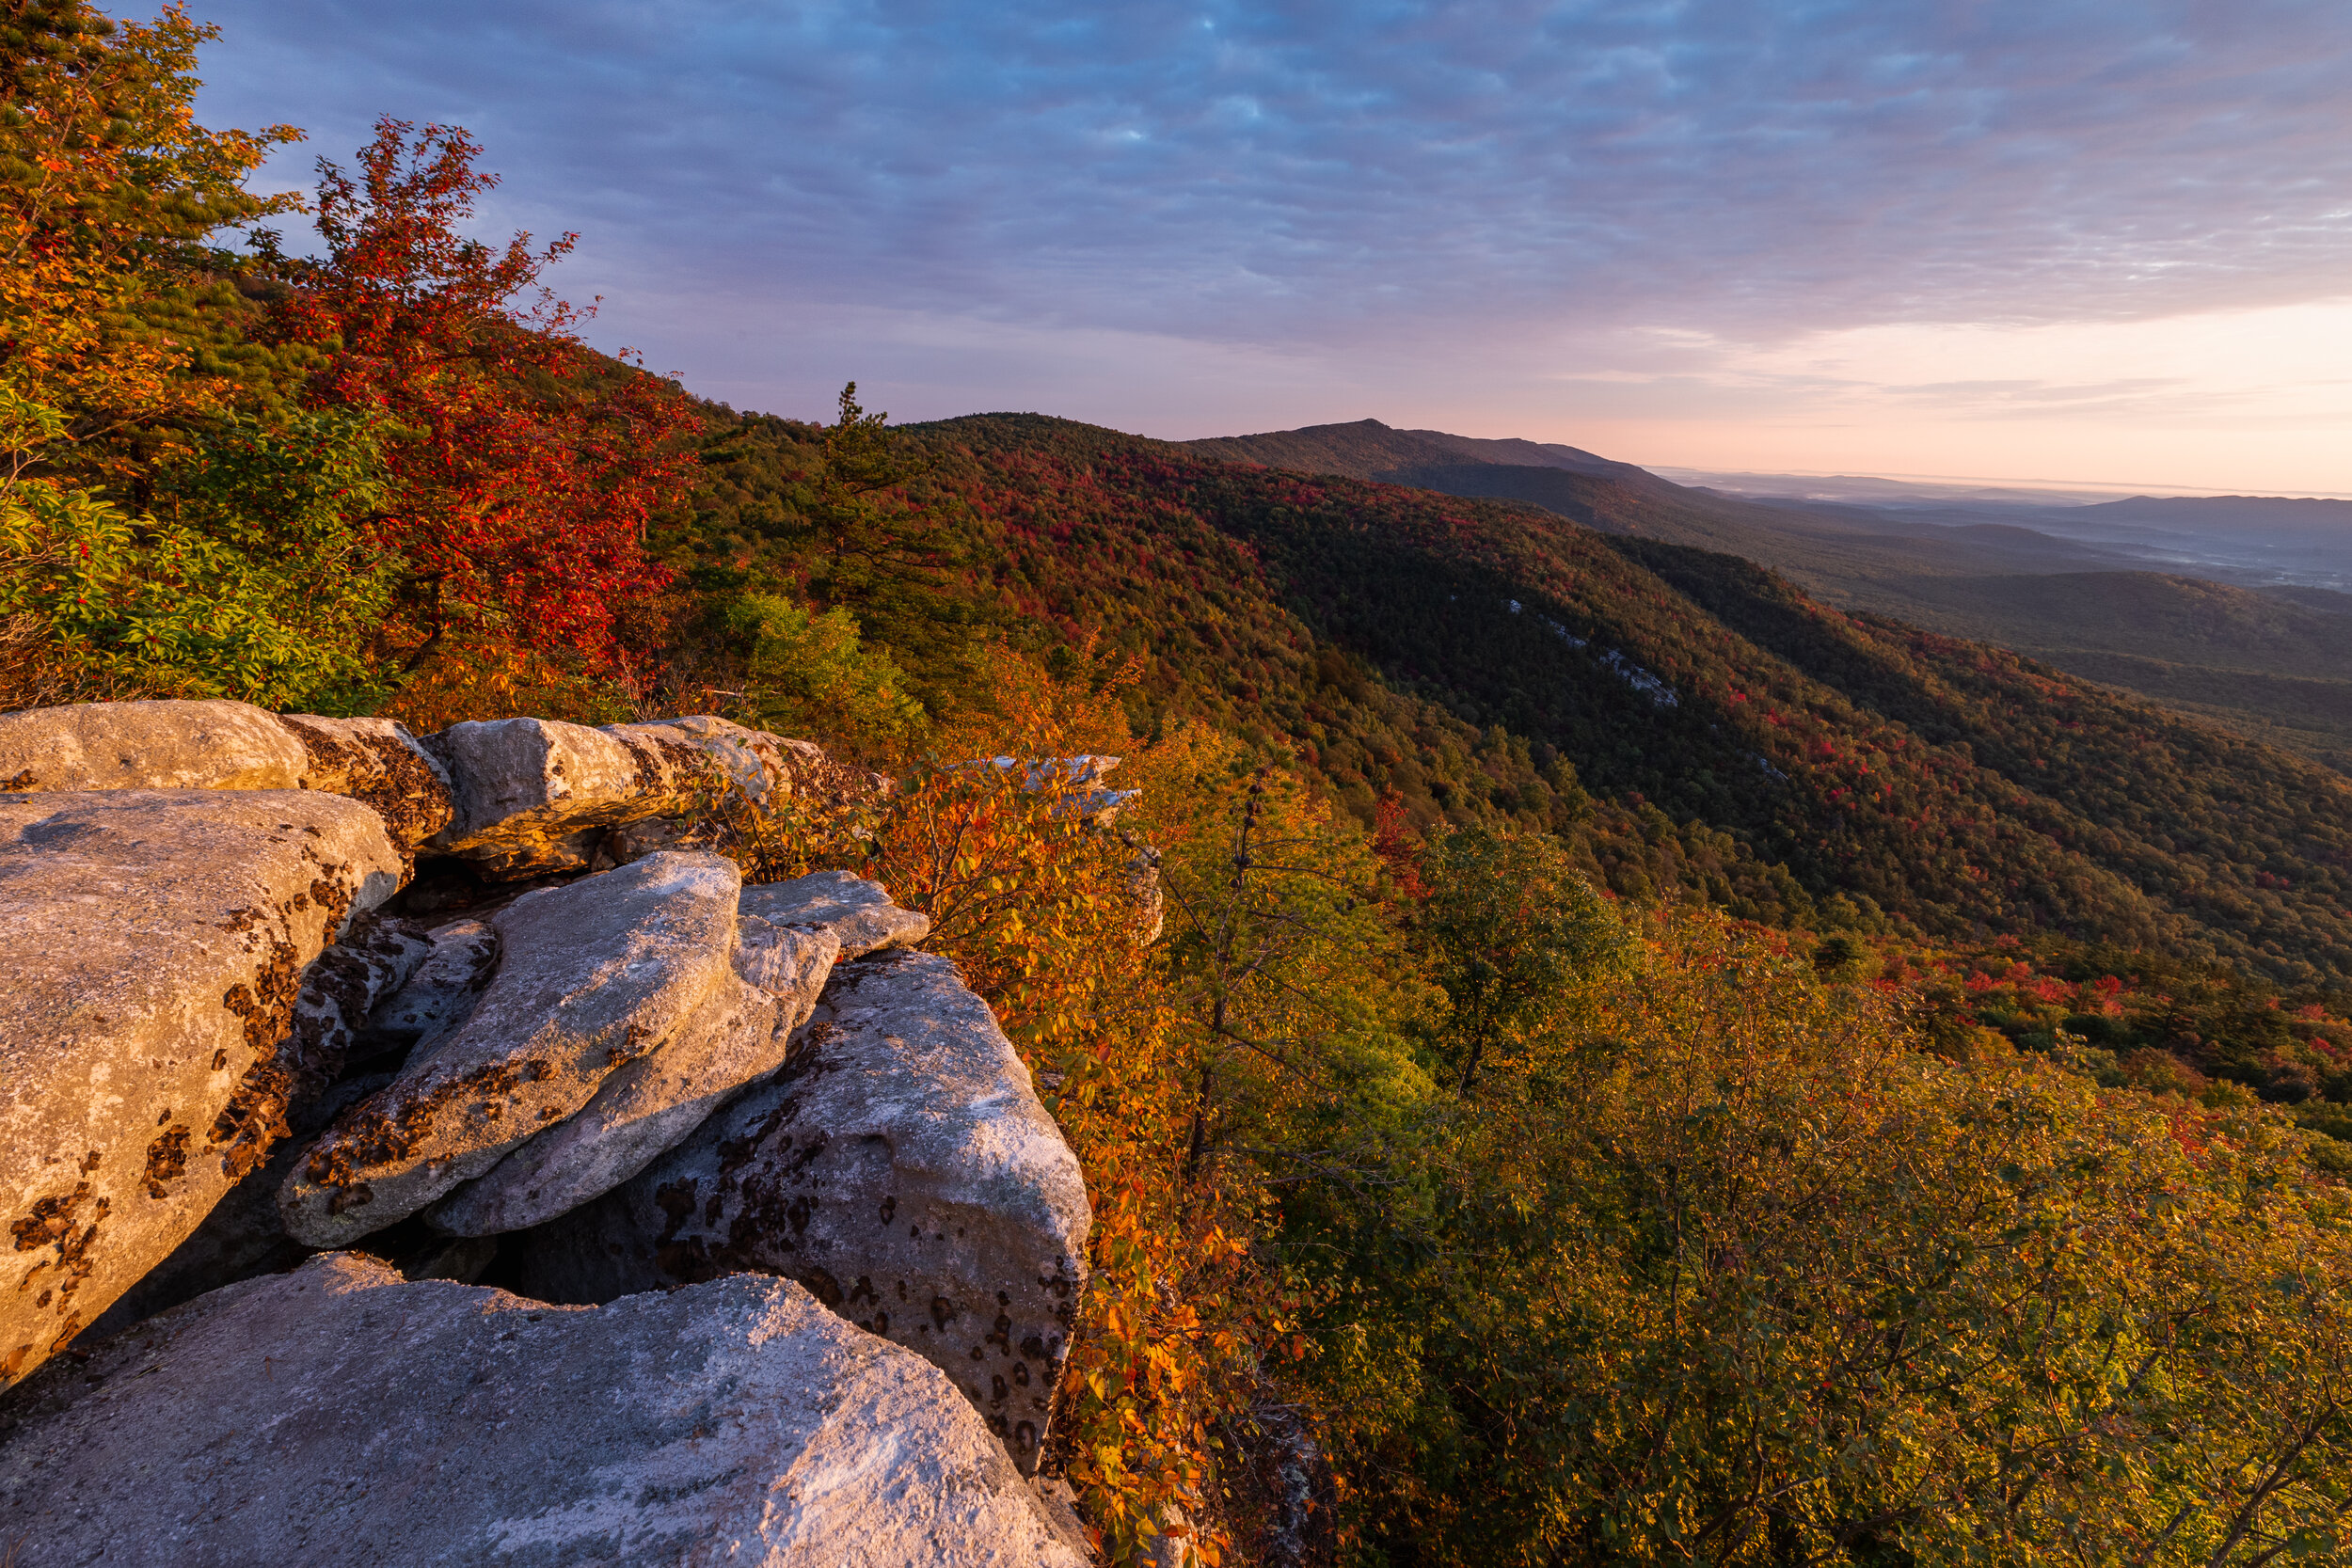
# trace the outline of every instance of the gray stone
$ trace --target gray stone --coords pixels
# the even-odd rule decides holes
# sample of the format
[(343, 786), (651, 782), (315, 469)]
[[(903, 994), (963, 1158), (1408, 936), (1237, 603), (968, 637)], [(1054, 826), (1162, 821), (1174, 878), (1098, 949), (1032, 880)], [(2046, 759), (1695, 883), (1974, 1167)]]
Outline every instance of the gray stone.
[(302, 1108), (342, 1076), (354, 1050), (378, 1006), (402, 990), (435, 951), (435, 940), (413, 921), (366, 914), (353, 918), (344, 933), (307, 969), (294, 1009), (292, 1026), (280, 1049), (280, 1061), (292, 1077), (288, 1089), (289, 1119), (299, 1122)]
[(458, 919), (430, 931), (429, 951), (402, 985), (366, 1017), (367, 1033), (386, 1045), (425, 1051), (470, 1017), (496, 969), (501, 945), (495, 927), (483, 920)]
[(438, 765), (401, 725), (389, 720), (279, 716), (241, 702), (160, 700), (73, 705), (0, 715), (0, 789), (47, 792), (123, 788), (252, 790), (302, 788), (350, 796), (376, 809), (396, 847), (408, 853), (449, 822), (453, 810), (449, 780)]
[(518, 719), (457, 724), (422, 742), (454, 780), (454, 817), (429, 844), (433, 850), (463, 857), (489, 876), (510, 879), (632, 861), (648, 853), (698, 847), (697, 826), (731, 794), (766, 812), (791, 796), (844, 800), (873, 794), (888, 782), (835, 765), (810, 742), (786, 739), (707, 715), (594, 729), (554, 721)]
[(930, 933), (929, 916), (897, 908), (882, 885), (843, 871), (823, 871), (781, 883), (746, 886), (739, 906), (745, 916), (756, 916), (777, 927), (820, 928), (832, 931), (840, 942), (840, 961), (849, 962), (888, 946), (912, 945)]
[(790, 1282), (744, 1275), (594, 1308), (549, 1307), (497, 1291), (441, 1281), (409, 1283), (374, 1259), (330, 1254), (287, 1275), (230, 1287), (99, 1346), (84, 1367), (60, 1362), (10, 1404), (14, 1429), (0, 1445), (0, 1531), (20, 1568), (104, 1562), (110, 1568), (222, 1568), (329, 1562), (358, 1568), (577, 1568), (586, 1564), (790, 1568), (1079, 1568), (1088, 1559), (1061, 1536), (985, 1428), (931, 1366), (831, 1316)]
[(555, 1300), (594, 1301), (747, 1269), (797, 1278), (851, 1322), (932, 1359), (963, 1390), (1025, 1472), (1034, 1469), (1081, 1287), (1089, 1214), (1077, 1163), (1032, 1090), (1028, 1073), (985, 1006), (938, 956), (897, 952), (839, 969), (784, 1070), (713, 1117), (681, 1146), (609, 1196), (510, 1243), (522, 1288)]
[(602, 730), (554, 721), (518, 718), (461, 723), (426, 738), (425, 745), (443, 764), (454, 783), (454, 818), (429, 842), (432, 849), (463, 857), (492, 877), (516, 878), (589, 865), (605, 832), (616, 825), (692, 810), (698, 790), (708, 790), (718, 775), (701, 749), (675, 738), (627, 738)]
[(534, 1227), (598, 1196), (638, 1174), (648, 1163), (681, 1141), (746, 1085), (773, 1071), (784, 1061), (790, 1034), (810, 1015), (839, 945), (830, 930), (780, 930), (754, 918), (746, 921), (732, 979), (718, 982), (686, 1027), (652, 1053), (612, 1072), (580, 1112), (529, 1139), (490, 1170), (425, 1211), (428, 1224), (457, 1235), (482, 1236)]
[(306, 968), (354, 911), (371, 909), (396, 890), (402, 859), (373, 811), (340, 796), (292, 791), (130, 791), (0, 796), (0, 1190), (13, 1243), (12, 1263), (0, 1278), (0, 1382), (12, 1382), (54, 1353), (183, 1242), (235, 1181), (262, 1164), (280, 1134), (293, 1072), (281, 1054)]
[(712, 716), (703, 715), (607, 726), (603, 732), (624, 741), (648, 742), (659, 748), (684, 745), (707, 758), (728, 783), (759, 808), (771, 809), (804, 780), (813, 780), (829, 765), (820, 749), (809, 742), (790, 740)]
[(395, 844), (409, 854), (450, 823), (454, 811), (452, 783), (444, 768), (405, 727), (389, 720), (368, 718), (338, 719), (310, 715), (287, 715), (277, 721), (304, 748), (306, 759), (300, 786), (350, 796), (376, 809)]
[(731, 982), (739, 874), (731, 862), (708, 855), (663, 854), (559, 888), (532, 892), (492, 916), (504, 955), (495, 976), (462, 1026), (410, 1061), (394, 1083), (345, 1115), (313, 1145), (279, 1195), (288, 1234), (311, 1246), (336, 1246), (405, 1217), (489, 1169), (536, 1132), (583, 1108), (614, 1071), (662, 1048), (689, 1025), (722, 982)]
[(0, 715), (0, 791), (76, 791), (112, 789), (294, 789), (301, 786), (310, 758), (297, 737), (265, 710), (231, 700), (77, 704)]

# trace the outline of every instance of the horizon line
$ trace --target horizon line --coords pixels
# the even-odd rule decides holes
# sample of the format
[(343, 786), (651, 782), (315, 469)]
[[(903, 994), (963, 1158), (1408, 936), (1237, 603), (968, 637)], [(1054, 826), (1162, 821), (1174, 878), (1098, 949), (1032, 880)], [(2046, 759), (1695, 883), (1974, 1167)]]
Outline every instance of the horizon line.
[(2255, 489), (2154, 483), (2144, 482), (2108, 482), (1975, 475), (1811, 470), (1765, 470), (1702, 467), (1685, 464), (1644, 465), (1653, 469), (1673, 468), (1687, 473), (1739, 477), (1799, 479), (1874, 479), (1898, 483), (1912, 481), (2017, 486), (2031, 485), (2048, 488), (2090, 491), (2118, 491), (2155, 497), (2161, 494), (2178, 497), (2352, 500), (2352, 492), (2307, 491), (2292, 495)]

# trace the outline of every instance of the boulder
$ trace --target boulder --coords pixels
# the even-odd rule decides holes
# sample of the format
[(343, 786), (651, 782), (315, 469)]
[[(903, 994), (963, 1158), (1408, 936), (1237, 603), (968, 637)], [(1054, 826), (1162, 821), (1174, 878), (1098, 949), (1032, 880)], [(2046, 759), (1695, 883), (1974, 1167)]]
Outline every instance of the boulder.
[(145, 1273), (174, 1251), (235, 1181), (261, 1164), (281, 1132), (293, 1072), (281, 1054), (307, 968), (354, 911), (374, 908), (396, 889), (403, 860), (374, 812), (341, 796), (293, 791), (111, 791), (0, 796), (0, 1199), (6, 1202), (12, 1261), (0, 1282), (0, 1383), (12, 1382), (66, 1344)]
[(372, 1042), (409, 1053), (425, 1051), (470, 1016), (496, 970), (501, 942), (495, 927), (479, 919), (456, 919), (429, 932), (429, 951), (399, 988), (372, 1010), (366, 1021), (366, 1032)]
[(882, 885), (844, 871), (824, 871), (781, 883), (748, 886), (743, 891), (739, 907), (745, 917), (756, 917), (780, 927), (820, 928), (833, 932), (840, 945), (840, 961), (849, 962), (888, 946), (912, 945), (930, 933), (929, 916), (897, 908)]
[(833, 764), (815, 745), (752, 730), (709, 715), (595, 728), (551, 721), (520, 719), (457, 724), (423, 742), (455, 780), (455, 817), (431, 841), (434, 850), (464, 857), (487, 876), (510, 879), (630, 862), (646, 854), (697, 847), (694, 824), (732, 792), (763, 812), (796, 795), (845, 801), (886, 787), (886, 781)]
[(235, 1568), (258, 1563), (539, 1568), (581, 1564), (1080, 1568), (1089, 1559), (1051, 1521), (981, 1422), (926, 1362), (840, 1322), (790, 1282), (744, 1275), (592, 1308), (551, 1307), (494, 1290), (438, 1280), (411, 1283), (375, 1259), (330, 1254), (295, 1272), (218, 1291), (98, 1347), (84, 1365), (58, 1363), (16, 1399), (0, 1457), (0, 1531), (18, 1568), (104, 1561), (111, 1568)]
[(795, 793), (795, 784), (811, 780), (827, 765), (822, 751), (808, 741), (788, 740), (710, 715), (606, 726), (603, 732), (626, 742), (648, 743), (660, 748), (688, 746), (717, 769), (724, 780), (759, 808), (768, 809)]
[(460, 1236), (485, 1236), (534, 1227), (602, 1195), (638, 1174), (648, 1163), (682, 1140), (745, 1085), (774, 1070), (784, 1061), (790, 1034), (809, 1016), (839, 947), (832, 932), (780, 930), (754, 918), (739, 935), (735, 975), (716, 985), (686, 1025), (652, 1053), (631, 1062), (608, 1077), (583, 1109), (522, 1144), (485, 1175), (465, 1184), (425, 1212), (427, 1224)]
[(436, 951), (435, 940), (417, 923), (371, 913), (354, 917), (342, 934), (305, 972), (279, 1058), (290, 1078), (287, 1094), (289, 1119), (299, 1121), (303, 1108), (341, 1078), (375, 1009), (403, 988)]
[(0, 715), (0, 790), (54, 791), (113, 789), (310, 789), (354, 797), (378, 811), (394, 844), (408, 853), (449, 822), (453, 810), (450, 782), (438, 765), (399, 723), (380, 719), (336, 719), (311, 715), (278, 716), (246, 704), (225, 700), (159, 700), (73, 705)]
[(840, 968), (782, 1072), (711, 1117), (691, 1137), (613, 1193), (508, 1243), (519, 1287), (555, 1301), (597, 1301), (747, 1269), (796, 1278), (852, 1323), (931, 1359), (967, 1395), (1025, 1473), (1035, 1469), (1083, 1278), (1089, 1214), (1078, 1164), (1033, 1093), (1028, 1073), (986, 1006), (937, 955), (894, 953)]
[(170, 1255), (142, 1276), (83, 1333), (82, 1343), (94, 1343), (221, 1287), (261, 1275), (290, 1271), (313, 1254), (286, 1234), (276, 1196), (311, 1140), (340, 1113), (390, 1082), (390, 1073), (370, 1073), (335, 1084), (313, 1101), (288, 1106), (289, 1134), (274, 1147), (268, 1159), (233, 1185), (196, 1228)]
[(702, 750), (680, 739), (628, 739), (601, 730), (555, 721), (519, 718), (459, 723), (426, 738), (425, 745), (443, 764), (454, 783), (453, 820), (430, 840), (432, 849), (463, 857), (489, 876), (514, 878), (589, 865), (605, 832), (619, 824), (691, 811), (697, 789), (715, 789), (718, 775)]
[(77, 791), (117, 789), (192, 789), (270, 790), (299, 788), (310, 760), (302, 741), (271, 713), (249, 705), (224, 700), (77, 704), (0, 715), (0, 791)]
[(503, 953), (497, 974), (461, 1026), (408, 1061), (393, 1083), (347, 1113), (310, 1148), (278, 1199), (289, 1234), (309, 1246), (337, 1246), (405, 1217), (485, 1172), (535, 1133), (583, 1108), (612, 1074), (677, 1038), (721, 987), (732, 983), (739, 874), (731, 862), (710, 855), (663, 854), (564, 886), (532, 892), (491, 916)]
[(410, 855), (451, 822), (454, 810), (452, 782), (444, 768), (404, 726), (388, 720), (369, 718), (335, 719), (310, 715), (287, 715), (277, 721), (303, 747), (306, 760), (300, 786), (350, 796), (377, 810), (395, 844)]

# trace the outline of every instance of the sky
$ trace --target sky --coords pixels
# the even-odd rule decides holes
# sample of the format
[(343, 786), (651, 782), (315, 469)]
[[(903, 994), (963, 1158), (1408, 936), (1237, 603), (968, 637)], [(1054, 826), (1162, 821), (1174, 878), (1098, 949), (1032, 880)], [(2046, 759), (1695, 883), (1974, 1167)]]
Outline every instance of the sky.
[(823, 419), (844, 380), (898, 420), (1029, 409), (1173, 439), (1352, 420), (1563, 442), (1636, 463), (1767, 472), (1950, 476), (2268, 494), (2352, 494), (2352, 7), (2340, 0), (1607, 0), (1563, 4), (808, 3), (752, 0), (191, 0), (223, 36), (203, 53), (199, 114), (213, 126), (292, 122), (310, 134), (256, 178), (261, 188), (307, 187), (317, 156), (348, 163), (379, 115), (467, 126), (503, 182), (482, 210), (482, 233), (580, 231), (579, 250), (550, 278), (570, 298), (604, 297), (589, 337), (739, 407)]

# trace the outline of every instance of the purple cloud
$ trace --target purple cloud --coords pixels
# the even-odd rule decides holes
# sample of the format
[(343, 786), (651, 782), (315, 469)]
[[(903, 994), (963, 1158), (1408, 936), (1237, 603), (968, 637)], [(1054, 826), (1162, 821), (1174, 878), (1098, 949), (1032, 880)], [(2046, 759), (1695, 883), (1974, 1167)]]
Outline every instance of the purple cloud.
[(601, 4), (200, 0), (227, 35), (206, 56), (204, 113), (217, 123), (291, 119), (314, 131), (312, 150), (345, 158), (378, 112), (467, 123), (507, 180), (493, 218), (587, 234), (567, 286), (612, 291), (622, 335), (703, 358), (725, 352), (711, 318), (737, 311), (752, 332), (792, 319), (821, 339), (842, 313), (882, 309), (1025, 331), (1117, 332), (1312, 355), (1372, 340), (1396, 349), (1654, 323), (1749, 340), (1868, 322), (2120, 319), (2343, 294), (2352, 200), (2352, 9), (2331, 1), (2035, 0), (1933, 6), (1700, 0), (1539, 5), (1292, 5)]

